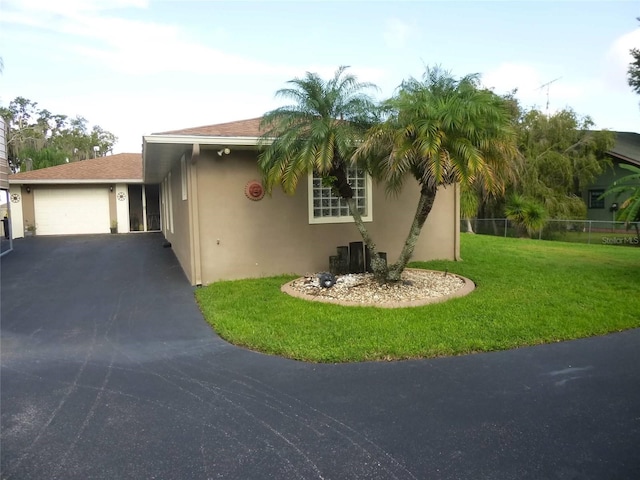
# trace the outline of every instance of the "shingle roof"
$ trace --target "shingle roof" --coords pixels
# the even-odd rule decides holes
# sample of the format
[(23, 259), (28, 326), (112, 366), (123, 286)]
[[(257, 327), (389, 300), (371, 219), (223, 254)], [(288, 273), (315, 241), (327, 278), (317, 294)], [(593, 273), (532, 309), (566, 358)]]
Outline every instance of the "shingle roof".
[(154, 133), (153, 135), (188, 135), (203, 136), (226, 137), (259, 137), (264, 133), (260, 128), (261, 117), (257, 118), (204, 126), (183, 129), (163, 132)]
[(80, 182), (96, 181), (98, 183), (120, 180), (142, 181), (142, 155), (138, 153), (122, 153), (114, 155), (84, 160), (36, 170), (14, 174), (9, 176), (10, 183), (23, 183), (31, 181), (60, 183), (61, 181)]
[(616, 132), (616, 141), (614, 147), (608, 152), (613, 156), (622, 160), (625, 160), (633, 164), (640, 166), (640, 134), (632, 132)]

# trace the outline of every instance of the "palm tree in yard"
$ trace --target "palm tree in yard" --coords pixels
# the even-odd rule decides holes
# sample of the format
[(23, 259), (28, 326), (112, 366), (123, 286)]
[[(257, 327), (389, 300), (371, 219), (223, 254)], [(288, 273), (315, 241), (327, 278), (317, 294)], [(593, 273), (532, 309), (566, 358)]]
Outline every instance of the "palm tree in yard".
[(633, 224), (636, 230), (638, 237), (640, 237), (640, 168), (632, 165), (620, 164), (620, 167), (631, 172), (630, 174), (623, 177), (614, 182), (604, 193), (601, 197), (612, 196), (616, 198), (621, 195), (626, 194), (630, 196), (623, 201), (617, 214), (617, 220), (626, 222), (627, 228)]
[(414, 219), (398, 260), (392, 265), (380, 265), (376, 275), (389, 281), (398, 281), (412, 255), (423, 226), (433, 206), (438, 189), (459, 184), (480, 188), (488, 192), (497, 192), (503, 189), (505, 177), (518, 154), (515, 134), (507, 104), (504, 100), (490, 91), (480, 88), (478, 75), (471, 75), (456, 79), (439, 68), (427, 69), (421, 80), (412, 78), (402, 83), (396, 95), (386, 103), (387, 120), (371, 128), (354, 156), (354, 161), (364, 163), (374, 178), (385, 179), (389, 193), (399, 192), (407, 178), (413, 177), (420, 185), (420, 195)]
[[(315, 73), (308, 73), (302, 78), (296, 78), (289, 81), (290, 87), (279, 90), (275, 96), (292, 101), (291, 105), (285, 106), (266, 113), (262, 121), (264, 149), (259, 156), (258, 163), (263, 175), (265, 190), (270, 193), (278, 184), (288, 194), (294, 193), (300, 179), (313, 172), (319, 175), (346, 203), (357, 227), (367, 245), (372, 243), (354, 196), (354, 192), (348, 180), (348, 171), (353, 153), (366, 132), (376, 121), (377, 106), (366, 92), (376, 88), (373, 84), (359, 82), (355, 76), (347, 73), (347, 67), (338, 68), (331, 80), (325, 81)], [(377, 253), (372, 260), (374, 264), (380, 261)]]

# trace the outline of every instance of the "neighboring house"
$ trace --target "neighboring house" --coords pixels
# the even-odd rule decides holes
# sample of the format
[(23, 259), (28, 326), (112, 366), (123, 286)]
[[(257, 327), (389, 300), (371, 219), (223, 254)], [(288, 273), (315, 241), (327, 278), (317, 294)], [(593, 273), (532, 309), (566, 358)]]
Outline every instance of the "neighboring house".
[(27, 235), (47, 235), (109, 233), (112, 226), (119, 232), (160, 230), (159, 185), (145, 185), (142, 176), (142, 158), (140, 154), (124, 153), (115, 155), (74, 162), (52, 167), (9, 175), (12, 231), (14, 239)]
[(617, 198), (614, 196), (600, 197), (615, 181), (631, 173), (630, 171), (620, 168), (620, 164), (627, 164), (640, 167), (640, 134), (631, 132), (616, 132), (616, 140), (613, 148), (606, 153), (610, 156), (612, 163), (612, 167), (607, 169), (591, 184), (587, 187), (583, 193), (583, 199), (587, 206), (587, 217), (589, 220), (606, 221), (611, 222), (615, 217), (615, 212), (611, 205), (615, 204), (620, 205), (626, 197), (622, 196)]
[[(302, 274), (328, 270), (330, 256), (336, 254), (336, 247), (362, 240), (345, 207), (318, 178), (301, 179), (295, 194), (290, 197), (278, 189), (265, 197), (257, 164), (258, 146), (260, 134), (260, 118), (154, 134), (143, 137), (143, 167), (145, 184), (160, 184), (162, 229), (192, 285), (208, 284), (217, 280), (267, 276), (288, 273)], [(398, 197), (387, 196), (383, 185), (376, 184), (365, 174), (354, 171), (352, 178), (358, 200), (364, 211), (364, 217), (380, 251), (387, 252), (390, 262), (397, 258), (413, 219), (419, 196), (418, 184), (410, 180)], [(434, 206), (415, 249), (414, 260), (445, 259), (457, 260), (459, 256), (459, 190), (457, 185), (438, 191)]]

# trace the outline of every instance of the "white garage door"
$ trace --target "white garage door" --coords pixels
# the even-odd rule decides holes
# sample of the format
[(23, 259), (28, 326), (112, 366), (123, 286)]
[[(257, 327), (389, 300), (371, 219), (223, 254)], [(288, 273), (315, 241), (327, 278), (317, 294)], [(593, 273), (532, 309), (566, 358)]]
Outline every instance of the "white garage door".
[(56, 189), (34, 188), (34, 203), (37, 235), (78, 234), (103, 233), (109, 233), (110, 229), (109, 214), (109, 194), (107, 188), (82, 188), (62, 188)]

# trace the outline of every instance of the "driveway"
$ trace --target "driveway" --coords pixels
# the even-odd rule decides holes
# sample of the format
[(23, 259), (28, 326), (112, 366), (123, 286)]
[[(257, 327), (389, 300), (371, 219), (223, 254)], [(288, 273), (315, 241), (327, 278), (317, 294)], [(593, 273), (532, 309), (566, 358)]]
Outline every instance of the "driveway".
[(14, 242), (14, 252), (1, 259), (1, 478), (6, 479), (458, 479), (640, 479), (640, 329), (597, 338), (495, 353), (417, 361), (333, 365), (306, 364), (251, 352), (226, 344), (204, 322), (195, 303), (193, 293), (170, 248), (162, 248), (162, 237), (156, 234), (28, 238)]

